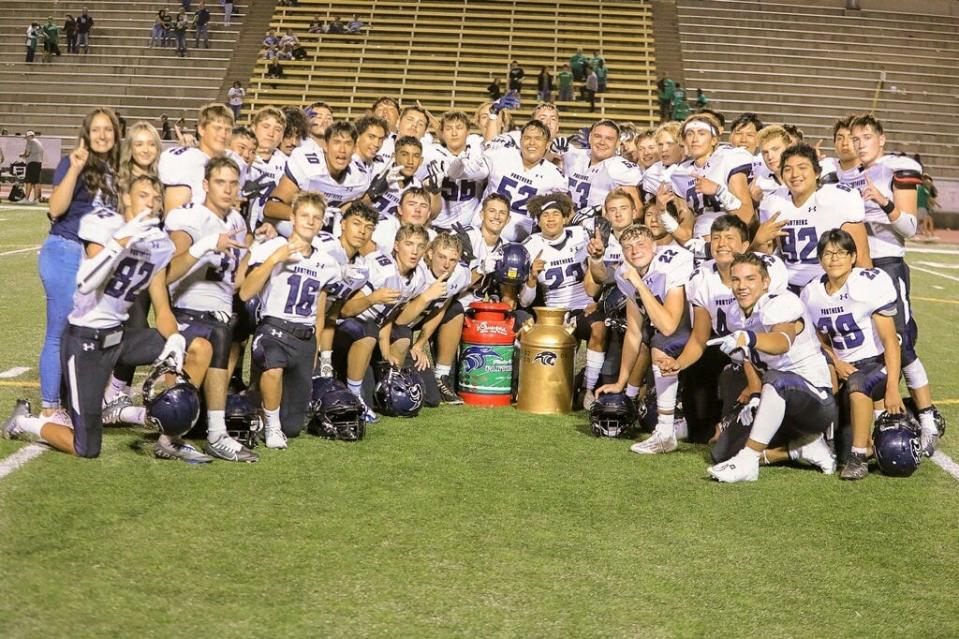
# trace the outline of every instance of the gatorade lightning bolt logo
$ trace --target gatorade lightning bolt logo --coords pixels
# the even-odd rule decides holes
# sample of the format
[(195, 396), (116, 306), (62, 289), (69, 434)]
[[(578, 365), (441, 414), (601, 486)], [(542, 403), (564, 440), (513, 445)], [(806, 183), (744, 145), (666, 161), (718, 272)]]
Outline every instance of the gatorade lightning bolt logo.
[(542, 363), (543, 365), (553, 367), (551, 366), (555, 366), (557, 355), (555, 352), (549, 351), (540, 351), (534, 356), (534, 360)]

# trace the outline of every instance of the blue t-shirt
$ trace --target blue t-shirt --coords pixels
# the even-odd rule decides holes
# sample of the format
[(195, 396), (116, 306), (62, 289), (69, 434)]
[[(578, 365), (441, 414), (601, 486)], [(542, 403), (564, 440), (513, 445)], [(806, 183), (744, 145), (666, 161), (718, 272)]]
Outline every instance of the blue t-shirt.
[[(80, 242), (78, 234), (80, 220), (85, 214), (98, 207), (105, 206), (116, 209), (116, 205), (111, 198), (102, 198), (99, 194), (91, 194), (83, 183), (82, 176), (77, 181), (71, 202), (65, 214), (53, 221), (50, 233), (73, 241)], [(70, 165), (69, 157), (63, 157), (56, 169), (53, 180), (54, 187), (60, 184), (68, 172)]]

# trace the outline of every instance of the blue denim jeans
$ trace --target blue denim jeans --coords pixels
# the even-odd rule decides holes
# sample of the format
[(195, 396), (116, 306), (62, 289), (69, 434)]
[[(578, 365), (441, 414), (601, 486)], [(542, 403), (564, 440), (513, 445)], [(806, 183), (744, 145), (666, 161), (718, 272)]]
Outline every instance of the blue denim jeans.
[(73, 298), (76, 287), (76, 276), (82, 260), (83, 251), (81, 243), (51, 234), (41, 248), (38, 262), (40, 275), (46, 298), (46, 333), (39, 364), (42, 407), (46, 408), (60, 406), (61, 378), (60, 349), (62, 335), (68, 323), (68, 317), (73, 307)]

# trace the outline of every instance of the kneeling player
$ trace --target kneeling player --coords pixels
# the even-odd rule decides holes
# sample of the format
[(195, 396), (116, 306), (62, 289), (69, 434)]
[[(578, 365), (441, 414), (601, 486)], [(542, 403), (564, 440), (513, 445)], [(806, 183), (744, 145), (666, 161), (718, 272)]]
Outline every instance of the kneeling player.
[[(731, 269), (732, 287), (738, 303), (730, 308), (728, 320), (732, 333), (708, 342), (716, 345), (733, 358), (741, 354), (749, 385), (743, 396), (760, 392), (758, 400), (751, 400), (740, 415), (741, 423), (750, 428), (745, 446), (737, 454), (706, 469), (710, 475), (721, 482), (757, 481), (760, 461), (771, 464), (790, 459), (809, 461), (828, 475), (835, 471), (835, 460), (822, 434), (836, 423), (837, 409), (832, 392), (831, 376), (811, 319), (799, 298), (789, 292), (773, 295), (768, 293), (770, 278), (765, 264), (759, 256), (750, 253), (735, 256)], [(769, 448), (775, 438), (785, 443), (798, 437), (803, 438), (786, 448)], [(776, 436), (785, 427), (790, 439)], [(756, 369), (763, 371), (761, 379)]]
[(323, 225), (326, 207), (322, 195), (301, 192), (293, 201), (292, 232), (289, 240), (279, 237), (253, 247), (250, 253), (250, 269), (240, 289), (240, 298), (245, 302), (259, 294), (262, 318), (256, 330), (252, 348), (252, 357), (261, 369), (260, 386), (265, 417), (265, 443), (268, 448), (287, 448), (286, 438), (298, 436), (306, 420), (311, 390), (311, 378), (316, 357), (316, 333), (323, 325), (323, 314), (317, 312), (318, 297), (322, 289), (340, 278), (340, 266), (335, 259), (312, 246), (312, 241)]
[[(121, 195), (124, 211), (123, 215), (107, 209), (94, 210), (82, 219), (78, 232), (85, 245), (86, 255), (77, 274), (78, 289), (61, 351), (61, 358), (68, 388), (69, 405), (73, 428), (29, 415), (29, 404), (21, 400), (3, 428), (4, 435), (10, 437), (25, 433), (41, 438), (57, 449), (77, 456), (92, 458), (100, 455), (102, 435), (102, 400), (111, 372), (117, 363), (134, 367), (170, 357), (182, 367), (196, 386), (202, 381), (211, 357), (210, 343), (202, 339), (194, 339), (187, 352), (186, 339), (178, 331), (167, 294), (164, 269), (174, 255), (174, 244), (159, 227), (160, 182), (151, 176), (134, 177)], [(157, 328), (122, 328), (137, 294), (147, 287), (156, 316)], [(124, 409), (123, 421), (143, 423), (143, 410), (130, 407)], [(179, 444), (198, 457), (193, 461), (210, 461), (184, 444)]]
[[(873, 421), (873, 402), (884, 402), (886, 413), (901, 413), (904, 409), (899, 392), (900, 350), (893, 317), (896, 311), (897, 295), (892, 279), (882, 270), (854, 268), (857, 259), (855, 239), (846, 231), (835, 229), (821, 236), (816, 251), (826, 275), (809, 283), (802, 292), (801, 298), (814, 322), (839, 379), (843, 382), (842, 397), (848, 401), (849, 415), (840, 415), (841, 424), (851, 420), (852, 432), (851, 452), (842, 467), (840, 478), (848, 480), (863, 479), (868, 473), (867, 461), (870, 430)], [(840, 455), (846, 457), (845, 440)]]

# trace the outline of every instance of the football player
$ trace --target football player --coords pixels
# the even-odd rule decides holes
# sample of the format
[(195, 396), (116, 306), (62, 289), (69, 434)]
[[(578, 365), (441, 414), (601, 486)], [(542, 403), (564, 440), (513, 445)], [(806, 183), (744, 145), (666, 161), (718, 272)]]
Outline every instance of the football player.
[(397, 365), (399, 358), (391, 352), (393, 320), (404, 305), (421, 292), (421, 281), (416, 268), (425, 253), (430, 237), (422, 226), (404, 225), (397, 231), (393, 250), (389, 253), (377, 251), (365, 256), (369, 269), (369, 280), (343, 305), (340, 315), (346, 318), (338, 324), (334, 337), (334, 350), (346, 355), (346, 386), (364, 403), (366, 421), (377, 422), (379, 417), (363, 401), (362, 384), (377, 344), (383, 360)]
[(562, 155), (564, 172), (569, 181), (569, 188), (574, 200), (574, 207), (578, 212), (589, 207), (596, 211), (600, 210), (608, 193), (615, 188), (621, 189), (639, 201), (638, 185), (642, 177), (642, 171), (638, 166), (616, 154), (620, 132), (619, 126), (611, 120), (601, 120), (590, 126), (588, 139), (589, 149), (571, 149), (568, 138), (562, 137), (555, 138), (551, 144), (551, 150)]
[(208, 440), (203, 449), (211, 456), (230, 461), (254, 462), (258, 459), (257, 455), (227, 434), (225, 417), (230, 351), (233, 333), (231, 324), (235, 290), (241, 285), (247, 259), (247, 231), (245, 222), (232, 206), (239, 187), (239, 169), (232, 159), (218, 156), (206, 164), (203, 187), (206, 197), (203, 203), (191, 202), (170, 212), (165, 221), (165, 227), (177, 249), (167, 273), (174, 314), (184, 335), (205, 337), (212, 345), (213, 355), (203, 386), (207, 410), (207, 426)]
[(373, 176), (351, 166), (357, 137), (356, 129), (350, 122), (334, 122), (326, 131), (327, 148), (310, 153), (301, 148), (294, 150), (287, 162), (285, 174), (270, 197), (264, 211), (266, 218), (274, 224), (280, 233), (288, 235), (290, 204), (294, 196), (301, 191), (316, 192), (323, 194), (329, 207), (341, 208), (343, 204), (361, 198), (369, 187)]
[(882, 270), (855, 268), (857, 246), (851, 235), (839, 228), (823, 233), (816, 250), (826, 276), (812, 280), (802, 291), (801, 299), (808, 311), (838, 378), (843, 383), (842, 394), (847, 414), (840, 415), (840, 423), (852, 422), (851, 450), (845, 450), (849, 442), (844, 442), (839, 452), (845, 460), (840, 473), (840, 479), (855, 480), (864, 478), (868, 473), (867, 461), (874, 402), (883, 402), (885, 411), (891, 414), (903, 413), (904, 408), (899, 392), (900, 348), (893, 318), (898, 298), (892, 279)]
[(200, 108), (197, 121), (198, 147), (180, 146), (169, 148), (161, 154), (158, 166), (158, 175), (164, 186), (164, 212), (167, 213), (190, 202), (202, 203), (206, 196), (202, 186), (204, 179), (204, 167), (211, 158), (222, 156), (227, 148), (234, 122), (233, 112), (225, 105), (218, 103), (211, 103)]
[(786, 148), (799, 141), (794, 139), (783, 126), (771, 125), (763, 128), (757, 135), (757, 143), (763, 162), (753, 167), (753, 179), (750, 184), (750, 191), (753, 201), (757, 203), (761, 201), (764, 195), (773, 192), (783, 186), (780, 178), (781, 168), (781, 157)]
[(452, 234), (440, 234), (434, 238), (427, 249), (426, 258), (418, 266), (424, 291), (401, 311), (395, 323), (399, 336), (406, 334), (407, 344), (416, 330), (420, 331), (410, 350), (416, 369), (423, 371), (429, 366), (429, 358), (426, 353), (426, 348), (435, 334), (436, 339), (433, 351), (435, 365), (433, 369), (441, 400), (445, 404), (457, 405), (464, 403), (456, 394), (451, 375), (451, 369), (458, 350), (464, 322), (464, 309), (456, 298), (471, 285), (471, 274), (469, 269), (460, 263), (462, 246), (459, 236)]
[[(419, 139), (412, 136), (403, 136), (396, 139), (393, 165), (389, 168), (385, 181), (375, 179), (367, 197), (372, 208), (378, 212), (381, 219), (388, 219), (396, 216), (399, 203), (403, 194), (407, 189), (424, 186), (416, 176), (423, 162), (423, 146)], [(437, 188), (435, 193), (428, 193), (430, 201), (430, 217), (441, 210), (442, 201)]]
[(292, 233), (289, 239), (279, 237), (253, 246), (250, 251), (249, 270), (239, 291), (240, 298), (245, 302), (258, 295), (260, 303), (260, 319), (252, 344), (252, 358), (262, 370), (259, 381), (265, 419), (265, 443), (268, 448), (287, 448), (287, 437), (297, 437), (306, 422), (311, 394), (311, 378), (317, 353), (316, 332), (324, 326), (323, 308), (318, 306), (320, 292), (341, 279), (341, 266), (334, 257), (313, 247), (312, 242), (322, 227), (325, 217), (325, 202), (320, 194), (305, 193), (297, 195), (292, 207)]
[(647, 201), (656, 196), (664, 182), (669, 184), (670, 167), (677, 166), (685, 159), (685, 150), (679, 133), (681, 122), (669, 122), (657, 128), (654, 137), (658, 151), (658, 160), (645, 170), (641, 184), (642, 200)]
[(386, 121), (375, 116), (366, 116), (357, 120), (354, 125), (357, 131), (357, 138), (353, 162), (358, 169), (369, 172), (373, 171), (375, 163), (383, 161), (378, 159), (383, 142), (387, 135), (388, 127)]
[(373, 233), (371, 242), (364, 251), (364, 254), (376, 249), (388, 254), (392, 252), (395, 241), (396, 232), (404, 225), (422, 226), (428, 233), (431, 239), (437, 234), (430, 226), (433, 205), (435, 201), (428, 190), (420, 186), (410, 186), (404, 190), (400, 197), (396, 214), (385, 217), (381, 217)]
[(729, 142), (731, 146), (744, 149), (751, 155), (755, 157), (757, 164), (762, 162), (761, 158), (758, 154), (758, 141), (757, 137), (760, 130), (764, 128), (762, 123), (756, 114), (747, 112), (742, 114), (733, 121), (730, 129)]
[(285, 156), (289, 157), (296, 148), (300, 147), (309, 136), (310, 123), (306, 114), (301, 108), (293, 106), (285, 106), (282, 110), (286, 118), (286, 124), (284, 129), (283, 138), (278, 148)]
[[(683, 287), (693, 270), (692, 254), (685, 250), (668, 248), (658, 251), (652, 232), (643, 225), (633, 225), (623, 231), (620, 237), (623, 252), (624, 262), (616, 272), (615, 280), (619, 289), (627, 299), (627, 328), (624, 340), (618, 380), (597, 389), (597, 394), (623, 392), (633, 372), (643, 343), (650, 351), (655, 362), (665, 355), (675, 356), (680, 353), (689, 336), (689, 319)], [(668, 453), (678, 448), (674, 419), (677, 400), (678, 380), (675, 376), (664, 375), (655, 364), (653, 370), (657, 401), (657, 424), (651, 437), (632, 446), (631, 451), (642, 454)]]
[(532, 232), (533, 221), (526, 208), (530, 198), (543, 194), (567, 191), (568, 182), (554, 165), (546, 161), (545, 157), (550, 137), (550, 130), (542, 122), (533, 119), (522, 127), (520, 149), (508, 148), (487, 149), (482, 155), (475, 158), (456, 158), (450, 164), (447, 176), (453, 179), (488, 180), (484, 197), (498, 191), (510, 200), (512, 211), (523, 216), (511, 219), (502, 234), (504, 240), (512, 242), (522, 241)]
[[(211, 355), (210, 343), (200, 338), (191, 340), (188, 349), (186, 337), (180, 333), (170, 308), (165, 269), (174, 253), (173, 243), (160, 228), (158, 214), (161, 209), (161, 185), (154, 176), (134, 176), (121, 190), (122, 215), (106, 208), (96, 209), (82, 218), (78, 233), (85, 246), (85, 255), (77, 275), (77, 290), (61, 352), (73, 428), (29, 414), (29, 404), (21, 400), (3, 427), (4, 437), (15, 437), (25, 433), (44, 440), (54, 448), (73, 455), (90, 458), (100, 456), (102, 441), (102, 405), (105, 389), (113, 369), (119, 363), (134, 367), (169, 358), (185, 371), (195, 385), (201, 384)], [(138, 293), (147, 289), (155, 312), (157, 328), (124, 328), (123, 324)], [(162, 447), (164, 451), (169, 448), (175, 456), (193, 461), (211, 461), (188, 445), (165, 438)], [(120, 417), (125, 422), (144, 424), (144, 409), (127, 406)]]
[(470, 124), (468, 116), (463, 111), (448, 111), (441, 116), (439, 132), (441, 143), (427, 146), (424, 150), (423, 163), (416, 177), (422, 182), (432, 175), (432, 182), (439, 185), (442, 201), (440, 210), (432, 224), (434, 228), (447, 231), (452, 229), (455, 224), (467, 226), (472, 222), (473, 216), (479, 205), (479, 201), (484, 185), (481, 181), (473, 181), (468, 179), (454, 180), (446, 176), (444, 172), (453, 158), (464, 156), (477, 156), (483, 153), (484, 143), (482, 137), (470, 133)]
[(652, 129), (646, 129), (637, 133), (633, 140), (635, 147), (635, 159), (633, 160), (641, 169), (644, 173), (654, 164), (662, 159), (661, 156), (659, 146), (656, 140), (655, 131)]
[(305, 111), (310, 123), (309, 135), (303, 144), (309, 147), (311, 151), (318, 147), (321, 148), (325, 147), (325, 130), (333, 123), (334, 119), (332, 108), (326, 102), (318, 101), (310, 104)]
[(370, 113), (374, 116), (381, 119), (387, 123), (387, 135), (395, 134), (400, 116), (400, 109), (399, 104), (395, 99), (388, 97), (381, 97), (375, 101), (371, 107)]
[(838, 182), (841, 174), (858, 172), (860, 161), (852, 142), (851, 125), (856, 116), (850, 115), (835, 122), (833, 127), (834, 133), (834, 146), (837, 156), (836, 158), (825, 158), (821, 161), (823, 172), (821, 178), (823, 182)]
[[(509, 201), (502, 194), (492, 193), (483, 200), (481, 211), (481, 222), (478, 228), (471, 227), (458, 231), (463, 248), (463, 262), (469, 269), (472, 274), (472, 285), (459, 296), (458, 302), (463, 309), (468, 309), (472, 302), (494, 297), (499, 299), (503, 299), (503, 291), (491, 276), (497, 253), (503, 244), (501, 234), (513, 214), (509, 210)], [(510, 299), (515, 302), (516, 296), (514, 291)]]
[(543, 289), (544, 305), (550, 308), (563, 308), (569, 311), (569, 321), (575, 325), (574, 338), (587, 341), (586, 361), (584, 372), (584, 408), (588, 409), (594, 400), (594, 390), (605, 360), (606, 327), (602, 315), (585, 289), (587, 250), (591, 238), (582, 226), (565, 226), (567, 220), (572, 214), (572, 199), (563, 192), (533, 197), (529, 202), (530, 212), (535, 215), (541, 231), (530, 235), (523, 243), (533, 260), (528, 279), (520, 294), (520, 306), (528, 307), (533, 303), (539, 286)]
[(811, 318), (799, 298), (788, 292), (769, 294), (770, 279), (764, 260), (751, 252), (734, 256), (731, 272), (732, 288), (738, 304), (730, 307), (728, 318), (731, 334), (709, 341), (729, 356), (743, 358), (748, 385), (741, 398), (748, 401), (738, 419), (750, 429), (745, 446), (730, 458), (725, 459), (707, 469), (709, 475), (722, 483), (758, 480), (760, 462), (771, 464), (791, 459), (809, 462), (829, 475), (835, 471), (835, 459), (823, 436), (837, 421), (837, 408), (832, 392), (831, 375)]
[[(485, 130), (481, 128), (484, 132), (484, 137), (491, 142), (491, 146), (504, 146), (514, 148), (520, 146), (521, 138), (521, 131), (511, 129), (507, 123), (509, 102), (505, 106), (497, 101), (499, 118), (488, 118)], [(549, 102), (540, 102), (532, 111), (531, 118), (544, 124), (549, 132), (550, 142), (559, 134), (559, 113), (557, 107)], [(547, 155), (547, 159), (551, 161), (560, 159), (558, 155), (550, 150)]]
[[(393, 158), (396, 149), (396, 142), (401, 138), (409, 136), (414, 138), (422, 143), (426, 135), (429, 122), (429, 116), (425, 109), (419, 106), (407, 106), (399, 113), (399, 117), (396, 123), (396, 131), (385, 138), (379, 154), (385, 159)], [(425, 141), (432, 142), (431, 136)]]
[(824, 274), (816, 255), (816, 247), (822, 234), (829, 230), (839, 228), (847, 231), (857, 242), (857, 267), (871, 268), (869, 245), (863, 219), (863, 200), (856, 191), (842, 184), (826, 184), (819, 186), (821, 170), (815, 149), (803, 142), (785, 150), (781, 155), (783, 187), (765, 196), (760, 205), (760, 221), (767, 224), (756, 236), (753, 245), (756, 250), (766, 249), (767, 232), (778, 232), (779, 253), (788, 268), (790, 289), (797, 294), (808, 282)]
[[(248, 175), (248, 181), (243, 190), (248, 193), (250, 202), (247, 218), (250, 229), (256, 229), (263, 220), (263, 211), (270, 196), (282, 177), (288, 158), (277, 149), (282, 141), (287, 116), (279, 109), (271, 106), (265, 106), (253, 113), (252, 125), (256, 140), (256, 155)], [(253, 192), (254, 184), (258, 188)]]

